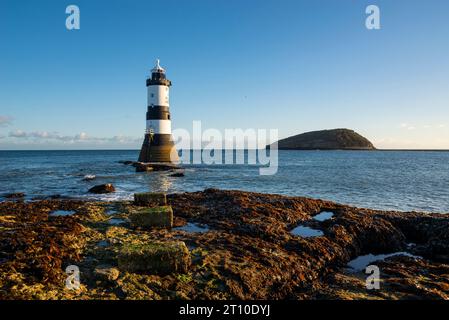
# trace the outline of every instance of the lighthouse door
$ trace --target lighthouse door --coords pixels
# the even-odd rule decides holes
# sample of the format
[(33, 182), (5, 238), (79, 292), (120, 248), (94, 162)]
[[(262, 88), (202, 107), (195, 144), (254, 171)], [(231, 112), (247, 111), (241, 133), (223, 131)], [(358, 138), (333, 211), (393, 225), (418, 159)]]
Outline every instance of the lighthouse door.
[(150, 137), (149, 142), (151, 146), (151, 142), (153, 142), (154, 136), (154, 130), (153, 128), (149, 128), (149, 133), (148, 131), (149, 135), (149, 139)]

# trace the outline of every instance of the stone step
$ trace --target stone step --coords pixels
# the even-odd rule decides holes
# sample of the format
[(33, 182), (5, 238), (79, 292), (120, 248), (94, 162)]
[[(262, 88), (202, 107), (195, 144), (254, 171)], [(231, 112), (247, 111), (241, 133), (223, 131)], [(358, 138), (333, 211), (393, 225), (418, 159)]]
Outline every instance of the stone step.
[(131, 272), (156, 274), (187, 273), (191, 263), (190, 253), (184, 242), (180, 241), (172, 241), (170, 242), (156, 242), (144, 244), (125, 244), (120, 251), (118, 257), (118, 265), (120, 270)]
[(149, 192), (145, 193), (135, 193), (134, 196), (134, 204), (140, 206), (163, 206), (167, 205), (166, 194), (164, 193), (160, 193)]
[(140, 208), (135, 210), (130, 213), (129, 218), (133, 227), (148, 228), (154, 228), (152, 227), (161, 228), (172, 228), (173, 224), (173, 211), (171, 206), (156, 206), (158, 207), (144, 208)]

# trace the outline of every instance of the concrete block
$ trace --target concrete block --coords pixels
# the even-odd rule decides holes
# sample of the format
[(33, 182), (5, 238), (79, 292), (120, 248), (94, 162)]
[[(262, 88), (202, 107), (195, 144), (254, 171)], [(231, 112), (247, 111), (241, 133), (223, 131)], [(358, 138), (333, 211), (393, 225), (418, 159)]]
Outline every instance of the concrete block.
[(173, 241), (169, 242), (156, 242), (145, 244), (125, 244), (122, 248), (118, 256), (118, 265), (121, 270), (131, 272), (157, 274), (186, 273), (190, 266), (191, 260), (189, 251), (184, 242), (180, 241)]
[(138, 209), (130, 213), (129, 218), (131, 222), (132, 226), (136, 227), (149, 228), (154, 227), (167, 228), (171, 228), (173, 225), (173, 211), (171, 206), (157, 206), (159, 207), (144, 208)]
[(166, 195), (165, 193), (158, 193), (148, 192), (146, 193), (135, 193), (134, 196), (134, 203), (135, 205), (144, 206), (164, 206), (167, 204)]

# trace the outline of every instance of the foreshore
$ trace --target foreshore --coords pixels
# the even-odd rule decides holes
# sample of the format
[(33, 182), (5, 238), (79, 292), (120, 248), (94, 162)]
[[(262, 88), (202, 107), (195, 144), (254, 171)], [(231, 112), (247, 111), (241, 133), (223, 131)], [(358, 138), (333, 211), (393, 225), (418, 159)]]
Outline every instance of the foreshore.
[[(134, 228), (128, 218), (136, 204), (130, 201), (107, 202), (55, 199), (32, 201), (13, 200), (0, 202), (0, 299), (295, 299), (449, 299), (449, 215), (412, 212), (397, 212), (362, 209), (321, 200), (237, 191), (207, 189), (201, 192), (173, 194), (167, 196), (168, 204), (173, 208), (173, 228)], [(118, 256), (125, 245), (174, 242), (186, 243), (191, 260), (187, 270), (160, 275), (146, 272), (131, 272), (118, 266)], [(367, 289), (365, 271), (348, 268), (349, 261), (370, 254), (390, 254), (399, 252), (408, 253), (370, 262), (379, 268), (379, 289)], [(76, 265), (80, 271), (80, 287), (74, 291), (65, 287), (67, 276), (65, 270), (68, 265)], [(291, 232), (297, 226), (308, 227), (320, 233), (316, 237), (297, 236)], [(320, 221), (313, 217), (322, 212), (332, 213), (332, 217)]]

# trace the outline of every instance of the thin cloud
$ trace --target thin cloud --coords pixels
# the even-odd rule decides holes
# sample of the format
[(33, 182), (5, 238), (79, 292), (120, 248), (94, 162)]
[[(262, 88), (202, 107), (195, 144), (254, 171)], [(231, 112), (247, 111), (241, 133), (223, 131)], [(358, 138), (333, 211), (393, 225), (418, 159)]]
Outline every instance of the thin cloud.
[(405, 123), (401, 123), (400, 126), (400, 128), (409, 130), (413, 130), (417, 128), (416, 127), (412, 125)]
[(89, 136), (87, 133), (83, 132), (72, 136), (68, 135), (62, 135), (56, 132), (38, 131), (31, 132), (27, 132), (20, 130), (16, 130), (9, 133), (9, 137), (19, 139), (25, 139), (35, 141), (57, 141), (65, 143), (98, 143), (96, 144), (105, 143), (121, 143), (121, 144), (141, 142), (141, 138), (132, 137), (119, 135), (111, 137), (99, 137)]
[(402, 129), (410, 130), (421, 129), (439, 129), (446, 128), (446, 125), (444, 124), (433, 124), (435, 125), (430, 124), (422, 125), (423, 126), (418, 126), (406, 123), (402, 123), (398, 126)]
[(27, 133), (21, 130), (16, 130), (14, 131), (13, 131), (9, 133), (9, 137), (20, 138), (25, 138), (27, 137)]
[(0, 127), (5, 127), (11, 125), (12, 123), (13, 118), (9, 116), (4, 116), (0, 115)]

